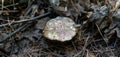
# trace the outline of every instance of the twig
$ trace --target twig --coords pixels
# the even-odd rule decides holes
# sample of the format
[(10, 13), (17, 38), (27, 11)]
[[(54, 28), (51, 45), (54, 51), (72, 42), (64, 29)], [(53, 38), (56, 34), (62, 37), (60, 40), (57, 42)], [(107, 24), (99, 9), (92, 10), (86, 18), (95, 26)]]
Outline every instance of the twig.
[(19, 21), (13, 21), (13, 22), (0, 25), (0, 27), (8, 26), (13, 24), (26, 22), (31, 21), (38, 20), (38, 18), (41, 18), (46, 16), (52, 13), (50, 11), (46, 13), (32, 18), (28, 19), (23, 19)]
[(0, 43), (4, 42), (6, 40), (15, 34), (20, 31), (29, 24), (27, 23), (25, 24), (24, 25), (20, 27), (16, 30), (13, 32), (9, 34), (4, 38), (0, 40)]
[(96, 24), (95, 24), (99, 32), (106, 44), (106, 46), (108, 42), (107, 39), (106, 40), (102, 33), (98, 25)]
[(73, 47), (77, 54), (77, 52), (78, 52), (74, 43), (73, 41), (72, 43)]
[(85, 44), (81, 51), (79, 52), (75, 55), (72, 57), (77, 57), (79, 55), (83, 52), (85, 52), (86, 47), (89, 39), (89, 35), (85, 41)]
[(7, 12), (19, 12), (16, 10), (4, 10), (0, 11), (0, 13)]
[(14, 4), (13, 4), (5, 6), (1, 8), (0, 9), (9, 7), (14, 6), (20, 4), (18, 3)]
[(3, 11), (4, 4), (4, 0), (2, 0), (2, 9)]
[[(26, 23), (24, 22), (29, 21), (31, 22), (28, 22), (20, 27), (16, 30), (13, 32), (9, 34), (4, 38), (1, 39), (0, 42), (1, 43), (8, 39), (12, 36), (26, 27), (31, 23), (34, 21), (32, 20), (37, 20), (37, 18), (41, 18), (46, 16), (51, 13), (49, 11), (48, 13), (41, 15), (38, 16), (33, 18), (22, 21), (19, 21), (19, 23), (22, 22)], [(13, 24), (12, 22), (11, 24)], [(9, 25), (8, 23), (7, 25)], [(5, 24), (5, 26), (6, 26), (6, 25)]]
[(109, 46), (108, 43), (108, 38), (106, 41), (106, 39), (103, 35), (98, 25), (96, 24), (95, 24), (99, 32), (106, 44), (108, 48), (109, 48), (113, 56), (114, 54), (110, 48), (108, 46)]

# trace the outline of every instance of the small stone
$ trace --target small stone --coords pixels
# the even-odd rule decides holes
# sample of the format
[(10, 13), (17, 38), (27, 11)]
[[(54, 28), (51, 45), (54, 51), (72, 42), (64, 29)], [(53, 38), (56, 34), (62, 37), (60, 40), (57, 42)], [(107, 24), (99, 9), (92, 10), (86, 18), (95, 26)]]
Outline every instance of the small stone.
[(74, 27), (75, 23), (72, 19), (71, 19), (67, 17), (57, 17), (53, 19), (52, 19), (47, 22), (43, 32), (43, 35), (47, 38), (51, 40), (55, 40), (60, 41), (62, 42), (71, 40), (76, 34), (77, 30), (75, 26)]

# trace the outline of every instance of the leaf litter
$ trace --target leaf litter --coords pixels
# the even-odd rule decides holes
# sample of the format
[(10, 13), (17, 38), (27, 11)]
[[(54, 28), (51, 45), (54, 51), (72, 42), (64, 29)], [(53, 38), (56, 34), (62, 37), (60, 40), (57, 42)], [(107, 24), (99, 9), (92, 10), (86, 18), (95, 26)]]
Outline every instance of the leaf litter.
[[(120, 50), (120, 10), (119, 8), (120, 4), (120, 0), (48, 0), (18, 0), (9, 0), (9, 2), (5, 0), (1, 0), (0, 3), (0, 57), (119, 57), (120, 53), (119, 48)], [(48, 20), (58, 17), (59, 16), (68, 17), (72, 19), (76, 24), (77, 26), (79, 23), (80, 27), (77, 27), (78, 30), (76, 35), (72, 40), (63, 42), (55, 41), (47, 39), (43, 36), (43, 31), (45, 26)]]

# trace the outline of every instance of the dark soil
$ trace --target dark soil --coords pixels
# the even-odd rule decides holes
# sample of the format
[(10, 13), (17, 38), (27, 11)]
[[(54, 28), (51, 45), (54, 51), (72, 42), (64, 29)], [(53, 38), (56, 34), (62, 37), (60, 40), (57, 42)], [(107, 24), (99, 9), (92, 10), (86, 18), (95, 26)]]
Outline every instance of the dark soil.
[[(118, 6), (117, 10), (112, 11), (113, 8), (114, 10), (115, 0), (69, 0), (54, 0), (57, 1), (55, 4), (53, 1), (53, 3), (48, 0), (14, 0), (8, 0), (10, 1), (3, 0), (4, 2), (1, 0), (0, 3), (0, 57), (120, 57), (120, 11), (119, 7)], [(73, 19), (75, 23), (81, 25), (81, 26), (77, 28), (78, 30), (76, 35), (72, 40), (63, 42), (56, 41), (50, 40), (44, 37), (43, 34), (43, 30), (45, 26), (47, 21), (53, 18), (58, 17), (56, 16), (61, 16), (68, 17)], [(65, 8), (66, 6), (67, 10)]]

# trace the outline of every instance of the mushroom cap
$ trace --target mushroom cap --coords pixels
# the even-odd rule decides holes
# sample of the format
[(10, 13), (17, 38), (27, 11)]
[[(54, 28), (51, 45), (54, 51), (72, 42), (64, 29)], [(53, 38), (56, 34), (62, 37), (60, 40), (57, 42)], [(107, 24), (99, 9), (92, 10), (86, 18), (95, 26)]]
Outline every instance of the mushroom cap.
[(43, 35), (47, 38), (51, 40), (55, 40), (64, 42), (65, 41), (71, 40), (76, 34), (77, 29), (74, 27), (75, 23), (73, 20), (67, 17), (57, 17), (53, 19), (52, 19), (47, 22), (43, 32), (44, 34)]

